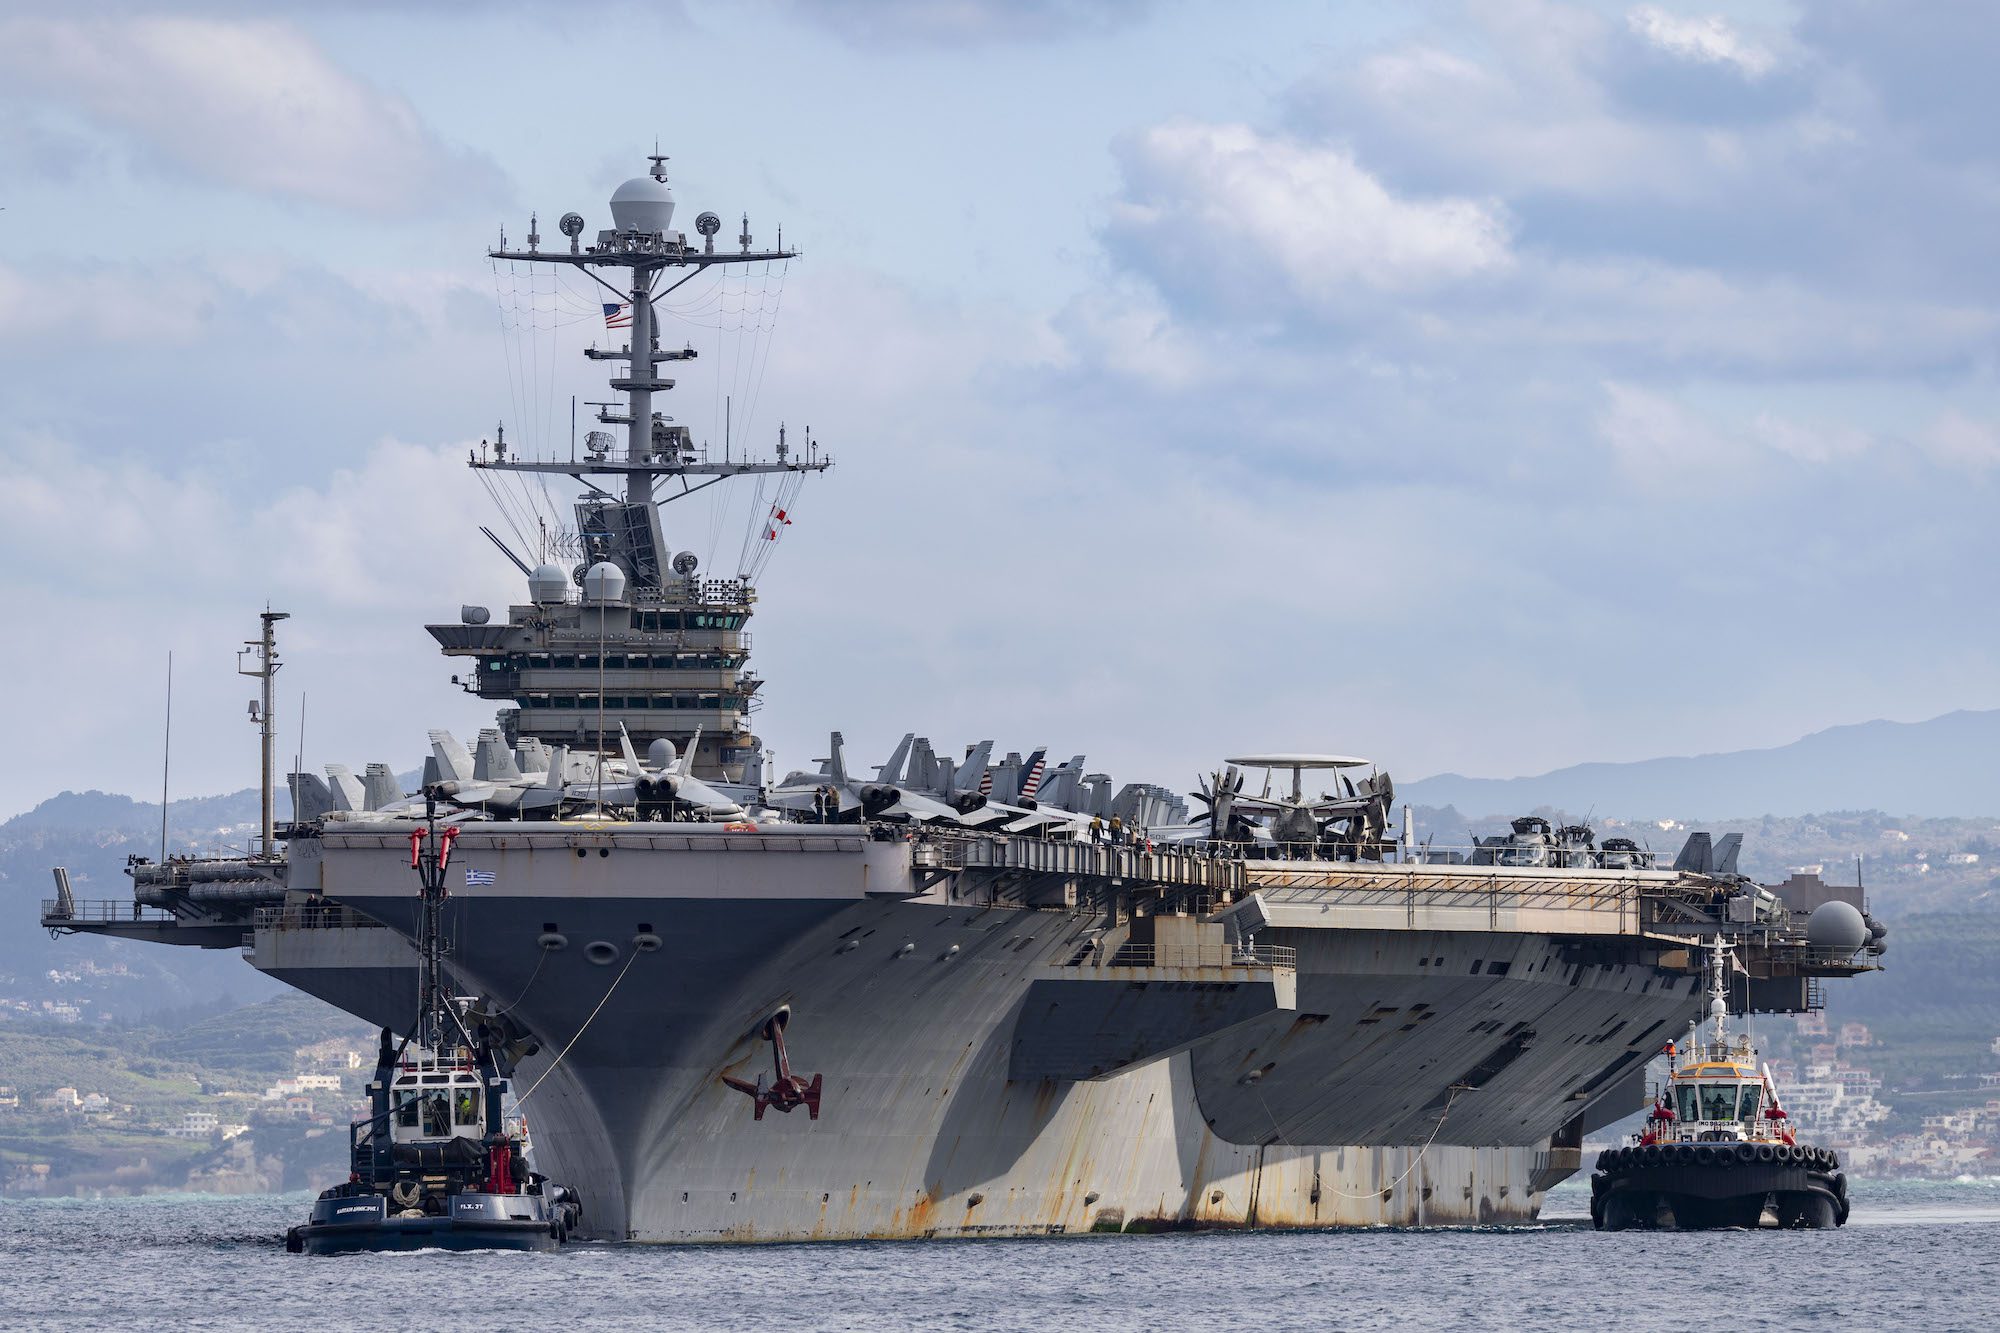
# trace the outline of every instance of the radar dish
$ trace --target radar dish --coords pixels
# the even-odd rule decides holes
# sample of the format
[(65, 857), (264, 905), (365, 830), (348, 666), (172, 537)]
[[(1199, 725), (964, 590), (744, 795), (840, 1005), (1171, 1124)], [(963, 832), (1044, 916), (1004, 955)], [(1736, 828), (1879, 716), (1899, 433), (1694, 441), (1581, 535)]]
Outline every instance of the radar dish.
[(585, 225), (585, 221), (581, 215), (575, 212), (568, 212), (563, 215), (559, 222), (559, 228), (564, 235), (574, 238), (581, 234)]
[(1329, 769), (1368, 766), (1371, 761), (1361, 758), (1335, 755), (1280, 753), (1229, 758), (1226, 762), (1243, 766), (1273, 768)]
[(675, 556), (672, 562), (673, 571), (682, 577), (691, 577), (699, 566), (699, 560), (693, 551), (682, 551)]
[(721, 221), (718, 215), (711, 211), (704, 211), (697, 216), (696, 223), (696, 229), (699, 234), (706, 237), (713, 236), (719, 232), (721, 225)]

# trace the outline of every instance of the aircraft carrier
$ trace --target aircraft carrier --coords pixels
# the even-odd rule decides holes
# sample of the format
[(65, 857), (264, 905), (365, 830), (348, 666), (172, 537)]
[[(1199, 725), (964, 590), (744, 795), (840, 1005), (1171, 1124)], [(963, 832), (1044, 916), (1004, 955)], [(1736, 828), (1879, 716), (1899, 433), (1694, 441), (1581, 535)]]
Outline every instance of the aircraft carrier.
[[(262, 680), (266, 803), (260, 840), (243, 856), (135, 863), (132, 902), (78, 902), (59, 869), (46, 927), (240, 951), (252, 966), (375, 1024), (402, 1027), (415, 1006), (417, 881), (409, 861), (425, 805), (449, 812), (458, 829), (445, 922), (451, 974), (531, 1124), (540, 1167), (577, 1188), (591, 1235), (654, 1242), (973, 1236), (1237, 1226), (1432, 1225), (1531, 1221), (1549, 1187), (1579, 1169), (1582, 1135), (1643, 1106), (1648, 1058), (1704, 1011), (1698, 940), (1723, 935), (1734, 943), (1741, 1004), (1768, 1012), (1816, 1008), (1822, 981), (1875, 968), (1881, 935), (1828, 935), (1812, 901), (1779, 899), (1735, 872), (1736, 848), (1697, 837), (1667, 866), (1635, 846), (1524, 818), (1510, 835), (1456, 851), (1419, 843), (1387, 777), (1336, 755), (1249, 755), (1203, 784), (1195, 819), (1176, 793), (978, 744), (959, 756), (912, 735), (869, 776), (852, 773), (837, 732), (817, 768), (775, 776), (749, 721), (759, 682), (747, 669), (756, 573), (787, 527), (799, 483), (831, 461), (809, 436), (761, 457), (726, 435), (719, 450), (656, 406), (698, 347), (667, 336), (677, 290), (732, 267), (771, 269), (794, 252), (756, 248), (746, 217), (731, 249), (713, 212), (678, 232), (663, 160), (618, 189), (593, 243), (579, 214), (561, 219), (562, 243), (491, 250), (495, 265), (551, 267), (606, 300), (605, 322), (630, 340), (586, 355), (615, 363), (598, 429), (564, 455), (493, 437), (469, 461), (483, 480), (575, 482), (571, 520), (492, 539), (523, 574), (528, 595), (500, 617), (477, 605), (428, 628), (469, 692), (510, 705), (471, 747), (440, 731), (415, 794), (381, 765), (291, 776), (291, 820), (273, 820), (271, 709), (278, 613), (267, 613), (244, 670)], [(748, 476), (757, 487), (743, 560), (724, 578), (666, 540), (689, 495)], [(1280, 781), (1247, 791), (1250, 767)]]

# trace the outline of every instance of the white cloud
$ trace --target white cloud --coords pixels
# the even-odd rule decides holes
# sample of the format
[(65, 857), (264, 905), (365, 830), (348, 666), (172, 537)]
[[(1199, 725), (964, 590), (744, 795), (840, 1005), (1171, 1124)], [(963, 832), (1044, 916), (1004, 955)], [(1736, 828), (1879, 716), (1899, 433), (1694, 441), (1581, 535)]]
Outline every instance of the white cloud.
[(1156, 292), (1141, 283), (1123, 282), (1083, 293), (1070, 303), (1055, 321), (1064, 339), (1057, 359), (1063, 367), (1106, 371), (1164, 389), (1189, 388), (1203, 381), (1216, 349), (1199, 347), (1175, 320)]
[(1608, 445), (1629, 477), (1660, 491), (1701, 493), (1725, 484), (1741, 490), (1747, 483), (1768, 481), (1773, 467), (1785, 463), (1825, 468), (1857, 458), (1884, 443), (1855, 426), (1801, 421), (1769, 410), (1758, 411), (1741, 420), (1717, 420), (1713, 414), (1699, 412), (1671, 394), (1629, 383), (1609, 381), (1603, 384), (1604, 405), (1596, 420), (1598, 435)]
[(1632, 30), (1654, 46), (1678, 57), (1711, 64), (1732, 66), (1753, 81), (1774, 69), (1777, 59), (1772, 52), (1742, 36), (1727, 20), (1719, 16), (1694, 17), (1675, 15), (1653, 5), (1642, 5), (1630, 12), (1627, 19)]
[(211, 277), (186, 266), (166, 267), (147, 273), (143, 282), (134, 282), (135, 271), (98, 265), (60, 269), (44, 263), (27, 269), (0, 261), (0, 344), (44, 345), (53, 338), (83, 338), (107, 344), (187, 345), (210, 331), (210, 319), (221, 290)]
[(879, 47), (884, 44), (952, 46), (1045, 41), (1112, 31), (1144, 20), (1154, 0), (794, 0), (793, 8), (800, 18), (814, 22), (851, 43)]
[(17, 720), (16, 738), (48, 763), (0, 778), (0, 811), (18, 809), (61, 787), (124, 787), (119, 775), (158, 756), (157, 678), (168, 650), (176, 651), (176, 787), (183, 792), (237, 790), (254, 771), (254, 749), (242, 724), (242, 684), (231, 671), (230, 654), (267, 603), (294, 614), (283, 631), (289, 665), (279, 683), (286, 728), (296, 727), (299, 692), (310, 695), (308, 757), (411, 762), (429, 725), (490, 726), (490, 706), (458, 696), (421, 622), (454, 618), (459, 601), (503, 601), (513, 590), (513, 572), (478, 536), (477, 523), (493, 521), (479, 488), (465, 475), (463, 446), (430, 448), (387, 439), (357, 453), (351, 466), (307, 484), (246, 493), (244, 476), (220, 469), (164, 468), (125, 452), (96, 455), (51, 436), (19, 436), (0, 444), (0, 558), (19, 573), (18, 608), (39, 648), (9, 682), (21, 698), (73, 701), (73, 708), (30, 710)]
[(398, 214), (496, 194), (500, 175), (488, 159), (445, 146), (424, 124), (408, 99), (365, 83), (334, 64), (306, 35), (283, 23), (183, 17), (137, 17), (93, 22), (19, 18), (0, 21), (0, 64), (17, 117), (44, 103), (72, 107), (91, 122), (126, 139), (142, 165), (170, 167), (227, 186), (369, 213)]
[(2000, 427), (1990, 421), (1978, 420), (1960, 411), (1949, 410), (1940, 414), (1919, 437), (1920, 444), (1931, 457), (1942, 465), (1976, 473), (1986, 473), (2000, 467)]
[(1264, 269), (1313, 302), (1332, 303), (1349, 293), (1418, 291), (1484, 277), (1510, 267), (1509, 219), (1497, 201), (1457, 197), (1414, 199), (1397, 196), (1342, 147), (1304, 144), (1237, 126), (1178, 120), (1145, 131), (1122, 147), (1127, 192), (1112, 208), (1112, 236), (1156, 252), (1188, 275), (1215, 272), (1218, 286), (1251, 281), (1237, 296), (1249, 304), (1268, 300), (1273, 293), (1244, 269)]

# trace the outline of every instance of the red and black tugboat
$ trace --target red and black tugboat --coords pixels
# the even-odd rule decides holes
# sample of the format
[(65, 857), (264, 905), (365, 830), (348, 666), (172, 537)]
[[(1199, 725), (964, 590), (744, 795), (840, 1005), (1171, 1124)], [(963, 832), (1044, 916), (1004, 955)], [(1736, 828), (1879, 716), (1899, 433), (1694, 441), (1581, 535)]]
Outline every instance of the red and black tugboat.
[(1729, 948), (1718, 939), (1711, 947), (1711, 1037), (1704, 1042), (1698, 1028), (1691, 1031), (1684, 1054), (1669, 1044), (1669, 1078), (1634, 1143), (1602, 1152), (1592, 1178), (1592, 1219), (1598, 1229), (1829, 1228), (1844, 1225), (1849, 1213), (1845, 1176), (1834, 1151), (1798, 1143), (1767, 1066), (1762, 1065), (1748, 1035), (1729, 1032), (1726, 987)]
[(419, 1005), (416, 1026), (400, 1043), (384, 1028), (370, 1092), (371, 1115), (350, 1130), (351, 1171), (348, 1181), (321, 1193), (308, 1222), (287, 1231), (289, 1252), (317, 1254), (426, 1249), (552, 1250), (564, 1244), (581, 1221), (582, 1207), (573, 1191), (545, 1180), (529, 1166), (525, 1128), (505, 1121), (502, 1102), (508, 1089), (491, 1041), (479, 1039), (445, 992), (441, 923), (444, 877), (457, 827), (439, 826), (433, 800), (427, 801), (426, 822), (411, 832), (411, 865), (422, 877), (419, 931)]

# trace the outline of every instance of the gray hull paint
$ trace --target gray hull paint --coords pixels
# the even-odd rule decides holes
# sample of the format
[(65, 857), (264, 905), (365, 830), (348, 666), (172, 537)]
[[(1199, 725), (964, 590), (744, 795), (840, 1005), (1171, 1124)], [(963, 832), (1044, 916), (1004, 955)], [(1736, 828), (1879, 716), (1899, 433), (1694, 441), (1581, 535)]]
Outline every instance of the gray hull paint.
[[(774, 1240), (1050, 1233), (1122, 1226), (1332, 1226), (1529, 1221), (1566, 1158), (1548, 1156), (1549, 1141), (1700, 1007), (1690, 985), (1638, 962), (1585, 964), (1575, 945), (1524, 934), (1270, 931), (1300, 949), (1296, 1009), (1237, 1024), (1171, 1055), (1085, 1082), (1008, 1079), (1022, 1007), (1036, 979), (1064, 976), (1095, 916), (872, 897), (684, 897), (631, 872), (589, 894), (534, 894), (535, 875), (504, 876), (510, 892), (452, 899), (453, 967), (543, 1042), (516, 1075), (543, 1168), (582, 1191), (592, 1234), (650, 1241)], [(761, 1025), (783, 1005), (794, 1070), (825, 1076), (823, 1113), (753, 1116), (750, 1099), (720, 1081), (771, 1072)], [(407, 930), (408, 874), (373, 873), (349, 862), (327, 877), (332, 895)], [(569, 943), (553, 953), (535, 942), (553, 924)], [(650, 953), (632, 945), (645, 926), (663, 942)], [(1080, 1003), (1073, 1022), (1088, 1033), (1095, 1014)], [(308, 967), (279, 973), (311, 990)]]

